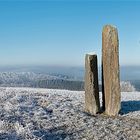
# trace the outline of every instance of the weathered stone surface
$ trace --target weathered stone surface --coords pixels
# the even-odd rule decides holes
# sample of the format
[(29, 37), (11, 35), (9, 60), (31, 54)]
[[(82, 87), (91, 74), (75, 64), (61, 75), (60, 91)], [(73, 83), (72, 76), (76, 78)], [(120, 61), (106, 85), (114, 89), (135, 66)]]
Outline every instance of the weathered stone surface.
[(95, 54), (86, 54), (85, 61), (85, 111), (92, 115), (94, 115), (98, 112), (99, 112), (100, 107), (99, 96), (98, 79), (98, 72), (97, 59), (97, 55)]
[(121, 98), (120, 89), (120, 82), (119, 65), (119, 48), (118, 33), (116, 28), (112, 26), (108, 25), (104, 26), (102, 34), (102, 74), (103, 96), (103, 109), (105, 109), (105, 113), (108, 115), (113, 116), (117, 115), (120, 109), (120, 96)]

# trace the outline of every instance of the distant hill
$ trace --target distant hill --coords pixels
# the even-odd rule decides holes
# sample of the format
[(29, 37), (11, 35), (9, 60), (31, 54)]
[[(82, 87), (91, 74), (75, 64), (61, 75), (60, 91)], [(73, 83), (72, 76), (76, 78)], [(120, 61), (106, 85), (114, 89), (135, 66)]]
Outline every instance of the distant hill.
[[(75, 90), (80, 91), (84, 90), (84, 82), (83, 80), (79, 80), (75, 79), (74, 78), (67, 75), (57, 74), (51, 74), (53, 75), (45, 74), (44, 72), (44, 74), (32, 72), (0, 72), (0, 86), (3, 87), (26, 87), (43, 88), (60, 89)], [(135, 90), (134, 86), (129, 82), (121, 82), (121, 90), (124, 91), (130, 92)], [(100, 83), (99, 88), (100, 92), (101, 90), (101, 82), (98, 83)]]
[(66, 75), (58, 74), (49, 75), (47, 74), (43, 74), (31, 72), (0, 72), (0, 86), (3, 87), (28, 87), (51, 88), (60, 89), (77, 90), (83, 90), (84, 84), (84, 82), (82, 81), (75, 80), (71, 77)]

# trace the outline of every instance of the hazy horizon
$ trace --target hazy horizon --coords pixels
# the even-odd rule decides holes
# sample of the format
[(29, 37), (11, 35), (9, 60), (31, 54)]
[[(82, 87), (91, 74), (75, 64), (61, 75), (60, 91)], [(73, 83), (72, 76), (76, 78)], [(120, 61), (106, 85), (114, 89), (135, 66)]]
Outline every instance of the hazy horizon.
[[(0, 66), (0, 72), (32, 72), (44, 74), (58, 74), (70, 76), (74, 77), (81, 80), (84, 78), (84, 70), (85, 70), (84, 66), (62, 66), (46, 65), (25, 65), (19, 66), (19, 65), (17, 66)], [(121, 80), (129, 80), (127, 81), (136, 80), (140, 80), (140, 77), (137, 75), (140, 75), (140, 66), (120, 66), (120, 74)], [(101, 80), (101, 66), (98, 67), (99, 80)]]

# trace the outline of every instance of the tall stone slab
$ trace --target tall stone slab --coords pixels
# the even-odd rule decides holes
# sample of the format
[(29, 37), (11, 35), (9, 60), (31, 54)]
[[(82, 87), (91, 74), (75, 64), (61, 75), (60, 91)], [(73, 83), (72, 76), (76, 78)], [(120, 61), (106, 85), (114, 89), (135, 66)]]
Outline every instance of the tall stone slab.
[(99, 96), (98, 78), (98, 72), (97, 59), (97, 55), (95, 54), (86, 54), (85, 61), (85, 111), (90, 114), (93, 115), (94, 115), (98, 112), (99, 112), (100, 107)]
[(120, 96), (121, 98), (120, 89), (120, 82), (119, 65), (119, 48), (118, 33), (116, 28), (110, 25), (105, 25), (102, 32), (102, 86), (103, 92), (102, 90), (103, 96), (103, 109), (105, 109), (105, 113), (110, 116), (114, 116), (117, 115), (120, 109)]

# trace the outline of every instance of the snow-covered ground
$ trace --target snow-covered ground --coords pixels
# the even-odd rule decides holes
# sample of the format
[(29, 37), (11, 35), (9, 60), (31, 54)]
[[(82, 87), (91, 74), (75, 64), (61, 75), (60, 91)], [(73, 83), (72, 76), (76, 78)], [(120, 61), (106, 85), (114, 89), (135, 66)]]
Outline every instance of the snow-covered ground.
[(0, 140), (15, 140), (19, 139), (30, 140), (66, 140), (100, 140), (106, 139), (107, 140), (124, 140), (122, 139), (131, 140), (140, 140), (140, 92), (134, 92), (122, 93), (122, 109), (118, 117), (107, 117), (102, 115), (92, 116), (89, 115), (84, 112), (84, 91), (74, 91), (60, 90), (50, 89), (16, 88), (0, 88)]

